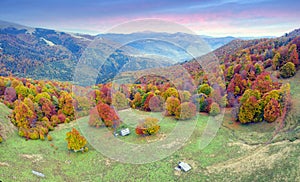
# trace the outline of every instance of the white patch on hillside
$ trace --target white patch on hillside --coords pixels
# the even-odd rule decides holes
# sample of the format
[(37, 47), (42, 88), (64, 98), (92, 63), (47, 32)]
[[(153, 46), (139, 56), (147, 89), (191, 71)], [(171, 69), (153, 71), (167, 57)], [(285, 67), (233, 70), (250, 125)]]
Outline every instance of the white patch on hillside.
[(39, 38), (44, 41), (45, 41), (46, 44), (50, 46), (54, 46), (56, 45), (52, 42), (44, 38)]
[(89, 40), (89, 41), (91, 40), (85, 37), (83, 37), (77, 34), (71, 33), (68, 34), (75, 38), (80, 39)]

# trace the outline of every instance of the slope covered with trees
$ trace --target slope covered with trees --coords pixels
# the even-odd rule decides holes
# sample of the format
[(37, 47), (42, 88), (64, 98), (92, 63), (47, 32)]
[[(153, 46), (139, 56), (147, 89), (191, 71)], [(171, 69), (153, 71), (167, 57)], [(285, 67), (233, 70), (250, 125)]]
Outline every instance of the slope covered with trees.
[[(98, 55), (107, 55), (103, 57), (98, 57), (93, 60), (95, 64), (99, 66), (103, 65), (103, 68), (98, 71), (104, 74), (99, 76), (97, 83), (104, 83), (110, 81), (122, 67), (122, 71), (134, 71), (148, 68), (163, 67), (169, 66), (175, 63), (190, 59), (190, 55), (185, 50), (166, 41), (161, 41), (166, 39), (172, 42), (182, 42), (186, 48), (195, 45), (195, 35), (179, 33), (175, 34), (165, 33), (144, 32), (129, 34), (104, 34), (96, 36), (81, 34), (63, 32), (49, 29), (28, 27), (21, 25), (0, 21), (0, 75), (7, 76), (11, 73), (16, 76), (37, 79), (54, 79), (62, 81), (72, 81), (74, 76), (73, 74), (77, 65), (85, 51), (92, 44), (98, 43), (103, 49), (99, 50)], [(210, 38), (206, 37), (204, 41), (213, 47), (223, 45), (233, 38)], [(208, 52), (208, 48), (206, 52), (200, 53), (198, 56)]]
[[(60, 123), (69, 122), (77, 117), (85, 116), (90, 114), (89, 122), (90, 126), (97, 127), (103, 126), (117, 128), (122, 122), (116, 111), (130, 107), (149, 112), (163, 112), (167, 116), (173, 117), (179, 120), (184, 120), (194, 117), (197, 111), (208, 113), (213, 116), (219, 114), (224, 107), (232, 108), (232, 115), (235, 120), (241, 123), (262, 122), (262, 121), (271, 122), (284, 118), (291, 104), (289, 84), (281, 84), (280, 79), (294, 76), (299, 68), (299, 57), (300, 37), (292, 33), (280, 38), (242, 41), (235, 47), (230, 47), (230, 44), (237, 45), (235, 41), (215, 51), (221, 64), (216, 67), (203, 69), (202, 65), (197, 62), (201, 60), (209, 65), (209, 61), (215, 57), (204, 56), (186, 63), (161, 70), (159, 76), (152, 75), (150, 70), (148, 75), (140, 76), (141, 72), (132, 73), (139, 78), (134, 83), (126, 84), (119, 84), (112, 82), (87, 87), (73, 86), (69, 83), (28, 79), (9, 76), (0, 78), (0, 97), (3, 103), (12, 109), (11, 121), (18, 128), (20, 136), (30, 139), (42, 139)], [(186, 75), (184, 71), (188, 71), (190, 77)]]

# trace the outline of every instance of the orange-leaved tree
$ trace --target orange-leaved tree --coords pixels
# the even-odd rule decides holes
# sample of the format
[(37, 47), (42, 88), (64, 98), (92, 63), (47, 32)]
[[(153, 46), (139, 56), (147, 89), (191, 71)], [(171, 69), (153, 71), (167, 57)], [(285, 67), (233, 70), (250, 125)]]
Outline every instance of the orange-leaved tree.
[(115, 110), (112, 108), (107, 104), (100, 102), (96, 105), (99, 116), (105, 125), (105, 126), (110, 127), (114, 125), (114, 122), (116, 122), (118, 123), (120, 119), (119, 118)]
[(281, 107), (278, 101), (273, 98), (271, 98), (271, 99), (265, 107), (264, 110), (264, 120), (266, 120), (268, 122), (274, 122), (281, 114), (281, 109), (280, 109)]

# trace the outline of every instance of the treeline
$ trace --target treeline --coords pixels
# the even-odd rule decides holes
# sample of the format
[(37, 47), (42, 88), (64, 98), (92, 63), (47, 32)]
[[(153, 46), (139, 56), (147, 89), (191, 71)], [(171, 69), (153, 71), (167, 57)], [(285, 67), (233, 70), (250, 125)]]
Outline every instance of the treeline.
[(4, 104), (13, 110), (11, 116), (11, 120), (14, 125), (18, 127), (18, 131), (19, 135), (28, 139), (40, 139), (44, 140), (45, 138), (51, 130), (60, 123), (69, 122), (74, 119), (73, 96), (71, 92), (71, 86), (69, 83), (65, 83), (50, 81), (39, 81), (30, 79), (10, 77), (0, 77), (0, 97)]
[[(89, 115), (89, 125), (95, 127), (118, 127), (122, 122), (116, 111), (128, 108), (138, 109), (149, 112), (165, 112), (162, 114), (181, 120), (185, 120), (193, 117), (199, 112), (205, 112), (213, 116), (219, 114), (224, 107), (232, 107), (233, 118), (240, 123), (259, 122), (265, 121), (272, 122), (285, 115), (290, 105), (290, 89), (289, 84), (282, 85), (277, 79), (294, 76), (299, 67), (300, 37), (285, 41), (278, 41), (282, 39), (266, 39), (262, 41), (257, 41), (254, 45), (235, 51), (230, 50), (221, 57), (220, 64), (211, 69), (206, 69), (212, 72), (205, 72), (195, 61), (182, 65), (191, 75), (194, 84), (186, 78), (184, 72), (177, 69), (164, 69), (171, 72), (168, 79), (164, 79), (161, 75), (157, 77), (151, 75), (142, 77), (133, 84), (123, 84), (109, 83), (86, 87), (73, 86), (69, 83), (50, 81), (40, 81), (22, 78), (8, 77), (0, 77), (0, 99), (13, 110), (11, 117), (12, 123), (18, 127), (20, 136), (30, 139), (44, 139), (53, 128), (61, 123), (69, 122), (77, 117)], [(168, 80), (175, 80), (174, 85)]]

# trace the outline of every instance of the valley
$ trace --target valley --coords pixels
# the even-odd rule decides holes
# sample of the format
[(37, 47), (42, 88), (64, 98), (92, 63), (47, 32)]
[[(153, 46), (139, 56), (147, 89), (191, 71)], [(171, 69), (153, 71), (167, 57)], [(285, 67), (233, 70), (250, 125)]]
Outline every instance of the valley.
[[(300, 181), (299, 155), (300, 141), (299, 115), (300, 101), (299, 103), (300, 34), (298, 29), (279, 37), (242, 40), (231, 37), (217, 38), (203, 37), (205, 50), (196, 49), (197, 55), (191, 55), (186, 49), (199, 43), (193, 35), (181, 33), (170, 34), (166, 33), (140, 32), (129, 34), (100, 34), (96, 36), (77, 34), (72, 34), (45, 29), (11, 25), (0, 28), (0, 60), (1, 66), (0, 89), (0, 180), (5, 181), (169, 181)], [(186, 172), (175, 168), (181, 160), (191, 166), (191, 170)], [(123, 129), (130, 130), (129, 135), (122, 136)], [(175, 45), (177, 41), (186, 48)], [(205, 48), (214, 48), (213, 52)], [(43, 174), (38, 176), (33, 171)]]

